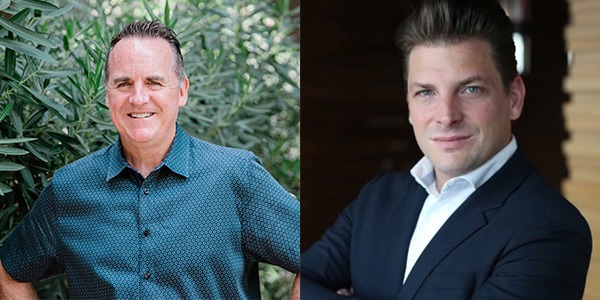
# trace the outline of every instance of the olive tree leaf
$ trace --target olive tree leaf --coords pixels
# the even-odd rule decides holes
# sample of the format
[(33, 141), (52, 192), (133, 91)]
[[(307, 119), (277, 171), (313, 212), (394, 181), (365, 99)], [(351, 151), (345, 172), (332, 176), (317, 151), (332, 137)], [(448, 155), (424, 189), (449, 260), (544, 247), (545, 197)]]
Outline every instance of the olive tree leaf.
[(36, 138), (16, 138), (14, 139), (0, 139), (0, 144), (12, 144), (30, 142), (36, 140)]
[(14, 104), (14, 101), (10, 101), (6, 107), (0, 112), (0, 123), (8, 115)]
[(22, 165), (7, 161), (1, 161), (0, 164), (0, 171), (12, 172), (13, 171), (18, 171), (24, 168), (26, 168)]
[(153, 13), (152, 8), (148, 2), (147, 1), (143, 1), (143, 4), (145, 8), (151, 19), (156, 20), (160, 19)]
[[(2, 183), (0, 183), (0, 196), (3, 196), (7, 193), (12, 192), (12, 189), (8, 186)], [(13, 214), (11, 213), (15, 210), (8, 210), (11, 208), (9, 208), (0, 212), (0, 213), (8, 215)]]
[(0, 0), (0, 11), (2, 11), (6, 9), (10, 6), (11, 2), (10, 0)]
[(73, 68), (64, 68), (66, 69), (50, 70), (40, 69), (39, 71), (40, 77), (50, 79), (55, 79), (64, 78), (69, 76), (76, 75), (81, 73), (81, 70)]
[(42, 16), (45, 18), (55, 18), (60, 16), (70, 11), (74, 7), (74, 3), (73, 2), (69, 2), (69, 3), (53, 11), (49, 11), (45, 13), (46, 14)]
[(167, 0), (165, 4), (164, 15), (164, 21), (167, 27), (168, 26), (170, 28), (174, 26), (176, 24), (170, 24), (170, 12), (169, 1)]
[(16, 23), (11, 22), (0, 17), (0, 26), (1, 26), (19, 36), (25, 39), (44, 46), (51, 48), (56, 48), (57, 46), (49, 40), (42, 35), (38, 33), (20, 25)]
[(0, 147), (0, 154), (7, 155), (25, 155), (30, 153), (28, 151), (17, 148), (11, 147)]
[(59, 115), (64, 116), (72, 116), (73, 114), (72, 112), (63, 106), (46, 96), (36, 91), (29, 87), (25, 86), (24, 87), (24, 88), (43, 104), (50, 109), (58, 113)]
[(14, 0), (11, 2), (17, 3), (29, 8), (36, 9), (42, 11), (54, 11), (58, 9), (58, 7), (48, 2), (37, 0)]
[(49, 161), (47, 157), (46, 156), (47, 153), (45, 153), (41, 150), (37, 149), (36, 146), (35, 146), (30, 143), (26, 143), (25, 145), (27, 149), (29, 149), (32, 154), (37, 158), (46, 163)]
[(56, 59), (49, 54), (38, 49), (32, 46), (25, 43), (5, 38), (0, 38), (0, 45), (13, 50), (20, 53), (46, 61), (53, 63), (57, 63)]

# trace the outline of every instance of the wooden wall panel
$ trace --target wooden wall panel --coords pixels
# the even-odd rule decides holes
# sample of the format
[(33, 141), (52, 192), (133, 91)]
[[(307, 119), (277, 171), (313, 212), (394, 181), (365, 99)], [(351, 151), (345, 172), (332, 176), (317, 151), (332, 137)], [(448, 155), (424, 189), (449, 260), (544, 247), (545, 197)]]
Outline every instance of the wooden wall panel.
[(571, 101), (565, 107), (565, 116), (567, 129), (570, 134), (570, 139), (564, 143), (564, 150), (567, 157), (569, 176), (563, 183), (563, 190), (565, 194), (583, 213), (591, 226), (594, 242), (594, 249), (584, 299), (600, 299), (600, 1), (594, 0), (570, 0), (571, 22), (566, 30), (567, 47), (571, 52), (571, 65), (564, 85), (566, 90), (571, 96)]

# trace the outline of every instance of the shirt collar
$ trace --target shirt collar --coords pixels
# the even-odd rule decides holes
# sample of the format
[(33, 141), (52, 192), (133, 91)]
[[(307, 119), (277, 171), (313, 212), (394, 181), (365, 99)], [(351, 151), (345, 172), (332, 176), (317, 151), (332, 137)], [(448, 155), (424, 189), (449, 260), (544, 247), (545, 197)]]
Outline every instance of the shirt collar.
[[(482, 185), (490, 178), (507, 162), (517, 149), (516, 137), (512, 136), (511, 140), (507, 146), (506, 146), (489, 160), (478, 168), (464, 175), (459, 176), (454, 178), (466, 180), (475, 190)], [(410, 171), (411, 174), (420, 185), (422, 186), (431, 194), (432, 191), (437, 191), (435, 179), (435, 174), (433, 166), (429, 159), (424, 156)]]
[[(190, 143), (190, 138), (179, 124), (176, 125), (176, 133), (171, 148), (163, 161), (155, 170), (165, 166), (175, 173), (185, 177), (189, 177), (189, 163), (191, 154)], [(106, 180), (108, 181), (121, 173), (125, 168), (131, 168), (127, 161), (125, 160), (121, 143), (120, 138), (107, 150), (107, 154), (109, 157), (109, 165), (107, 169), (107, 175)]]
[(191, 149), (191, 138), (185, 131), (181, 126), (177, 125), (176, 130), (176, 134), (171, 149), (162, 163), (172, 171), (184, 177), (188, 178), (190, 173)]

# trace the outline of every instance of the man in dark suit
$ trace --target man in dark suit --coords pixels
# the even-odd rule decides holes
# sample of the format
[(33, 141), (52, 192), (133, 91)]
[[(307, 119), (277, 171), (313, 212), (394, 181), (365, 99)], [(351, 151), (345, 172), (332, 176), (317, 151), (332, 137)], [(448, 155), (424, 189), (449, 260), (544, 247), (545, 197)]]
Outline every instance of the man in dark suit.
[(588, 224), (575, 207), (546, 184), (519, 149), (511, 130), (511, 122), (519, 118), (524, 104), (525, 86), (516, 69), (515, 48), (512, 38), (514, 26), (496, 0), (424, 0), (418, 10), (404, 23), (399, 32), (398, 43), (405, 56), (409, 120), (413, 127), (416, 139), (425, 156), (408, 172), (383, 174), (375, 178), (363, 188), (356, 200), (345, 209), (320, 240), (302, 254), (302, 297), (306, 299), (325, 299), (350, 296), (361, 299), (580, 299), (583, 294), (591, 252), (591, 234)]

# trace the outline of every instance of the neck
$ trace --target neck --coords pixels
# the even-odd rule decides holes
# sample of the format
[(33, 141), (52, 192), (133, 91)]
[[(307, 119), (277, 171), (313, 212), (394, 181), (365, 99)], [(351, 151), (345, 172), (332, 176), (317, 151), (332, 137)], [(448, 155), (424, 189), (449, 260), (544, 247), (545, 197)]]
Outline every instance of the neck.
[(174, 134), (161, 140), (161, 143), (152, 143), (150, 142), (141, 144), (137, 143), (126, 143), (122, 140), (122, 144), (124, 156), (127, 162), (145, 178), (157, 167), (164, 161), (170, 149), (174, 139)]
[(436, 188), (439, 193), (441, 193), (441, 191), (444, 185), (450, 178), (446, 176), (440, 176), (440, 174), (436, 173)]

